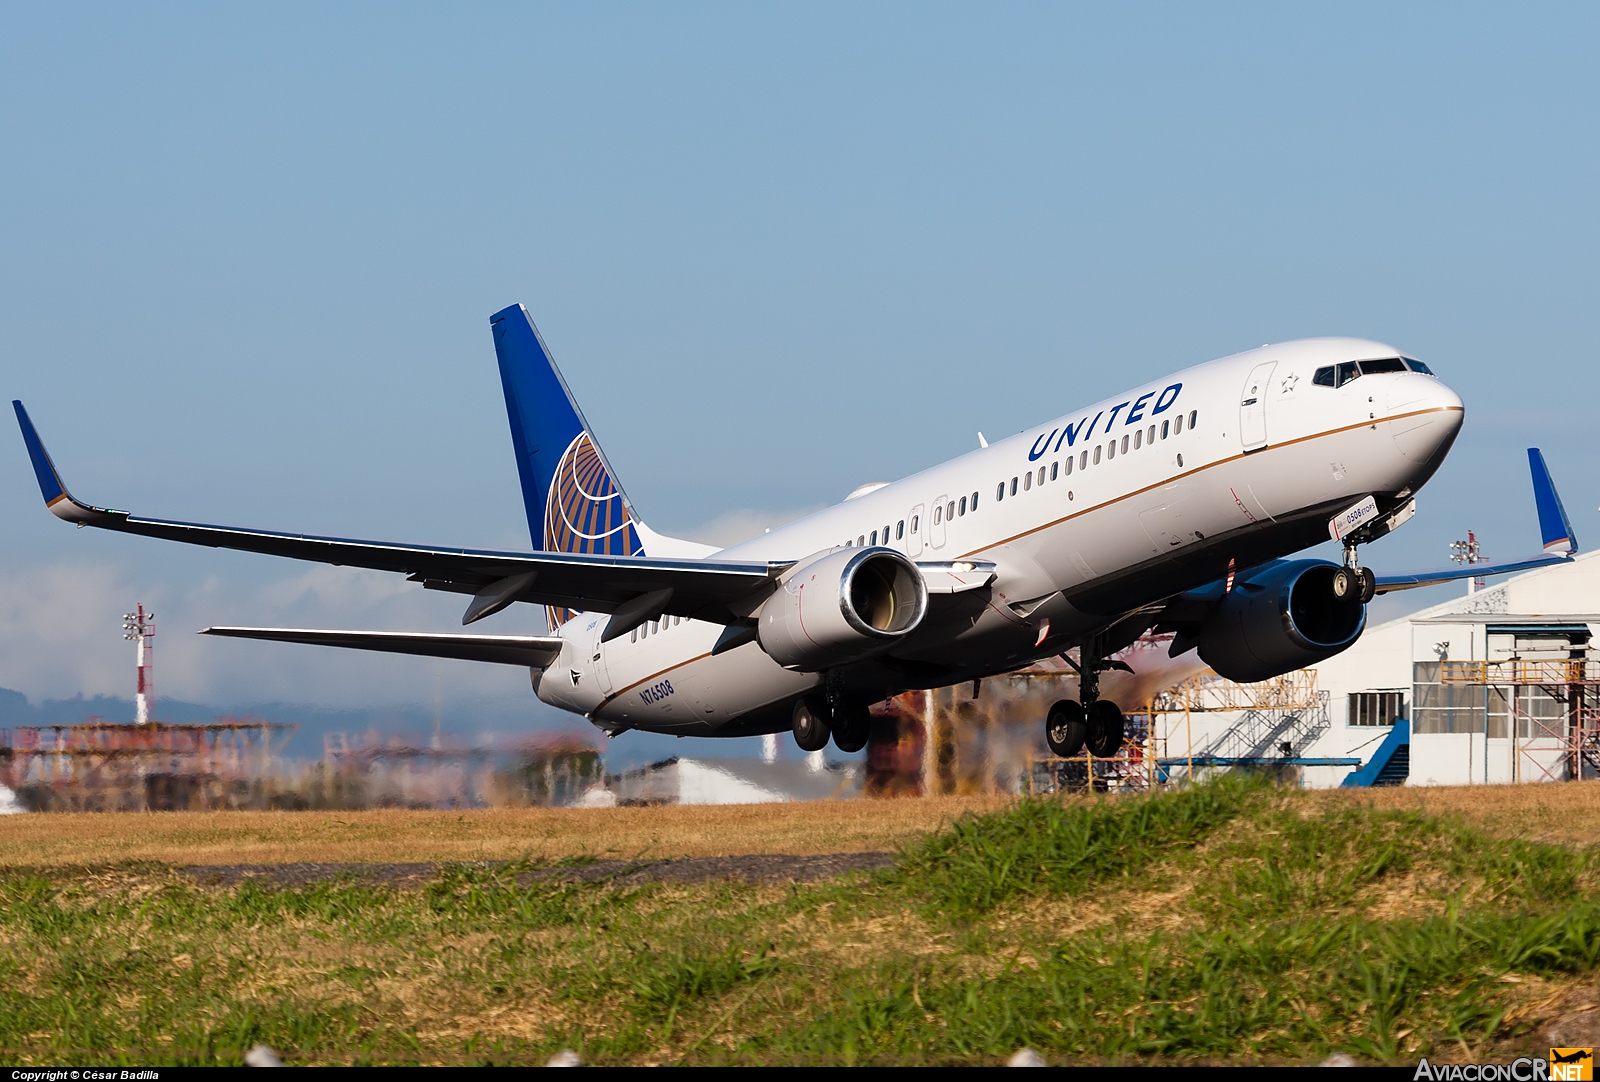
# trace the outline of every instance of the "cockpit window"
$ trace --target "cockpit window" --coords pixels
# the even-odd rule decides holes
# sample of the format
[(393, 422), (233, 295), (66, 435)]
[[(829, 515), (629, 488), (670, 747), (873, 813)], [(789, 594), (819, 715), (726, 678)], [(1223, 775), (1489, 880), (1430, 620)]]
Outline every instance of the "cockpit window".
[(1357, 362), (1344, 362), (1337, 366), (1336, 386), (1342, 387), (1360, 376), (1361, 372)]
[(1335, 369), (1332, 365), (1316, 369), (1313, 379), (1314, 385), (1330, 387), (1335, 387)]
[(1399, 357), (1359, 361), (1361, 373), (1367, 375), (1406, 372), (1407, 368), (1404, 363)]
[(1412, 358), (1404, 358), (1406, 366), (1412, 371), (1427, 375), (1433, 375), (1430, 368), (1423, 362)]

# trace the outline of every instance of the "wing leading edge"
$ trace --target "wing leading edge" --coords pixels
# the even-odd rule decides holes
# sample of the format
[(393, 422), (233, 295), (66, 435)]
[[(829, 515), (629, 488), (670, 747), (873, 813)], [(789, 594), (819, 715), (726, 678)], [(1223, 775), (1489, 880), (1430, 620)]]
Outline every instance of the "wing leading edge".
[(59, 518), (76, 524), (204, 546), (240, 550), (310, 561), (402, 573), (427, 588), (476, 595), (462, 622), (471, 623), (518, 601), (610, 614), (645, 594), (669, 591), (662, 613), (724, 623), (743, 622), (789, 564), (629, 557), (562, 553), (515, 553), (432, 547), (265, 531), (147, 518), (82, 502), (69, 493), (20, 400), (12, 402), (46, 506)]

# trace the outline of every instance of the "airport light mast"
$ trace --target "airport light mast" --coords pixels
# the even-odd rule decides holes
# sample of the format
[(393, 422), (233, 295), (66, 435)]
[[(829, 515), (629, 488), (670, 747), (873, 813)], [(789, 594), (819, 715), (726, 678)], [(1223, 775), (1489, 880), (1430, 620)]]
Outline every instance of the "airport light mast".
[[(1451, 560), (1471, 566), (1480, 563), (1487, 562), (1487, 558), (1481, 554), (1480, 546), (1473, 531), (1469, 529), (1466, 541), (1456, 541), (1449, 543), (1452, 551)], [(1470, 595), (1485, 588), (1485, 580), (1481, 577), (1474, 577), (1467, 580), (1467, 593)]]
[(133, 613), (125, 614), (123, 626), (126, 639), (137, 642), (137, 654), (136, 724), (143, 725), (150, 721), (150, 705), (153, 698), (153, 639), (155, 632), (153, 625), (154, 613), (147, 613), (140, 602)]

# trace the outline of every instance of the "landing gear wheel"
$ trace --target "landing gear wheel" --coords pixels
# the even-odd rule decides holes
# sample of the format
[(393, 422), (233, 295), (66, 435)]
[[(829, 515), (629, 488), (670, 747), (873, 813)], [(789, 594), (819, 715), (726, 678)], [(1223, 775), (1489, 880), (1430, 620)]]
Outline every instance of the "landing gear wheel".
[(844, 701), (837, 705), (832, 722), (832, 738), (837, 749), (842, 753), (851, 754), (859, 751), (867, 745), (870, 729), (870, 714), (866, 704)]
[(1072, 700), (1063, 700), (1055, 703), (1049, 710), (1046, 721), (1046, 740), (1051, 751), (1059, 757), (1070, 758), (1077, 756), (1082, 750), (1088, 730), (1084, 710), (1080, 704)]
[(792, 716), (792, 730), (796, 743), (801, 750), (808, 752), (819, 751), (826, 747), (830, 734), (830, 730), (821, 701), (802, 697), (794, 704)]
[(1359, 602), (1364, 605), (1370, 603), (1375, 595), (1376, 587), (1375, 575), (1370, 568), (1358, 567), (1356, 572)]
[(1331, 583), (1331, 591), (1336, 601), (1343, 603), (1353, 603), (1358, 599), (1360, 592), (1360, 583), (1358, 577), (1357, 570), (1349, 567), (1340, 567), (1334, 573)]
[(1089, 708), (1087, 745), (1091, 754), (1099, 758), (1112, 757), (1122, 745), (1124, 734), (1124, 716), (1115, 703), (1105, 699), (1099, 699)]

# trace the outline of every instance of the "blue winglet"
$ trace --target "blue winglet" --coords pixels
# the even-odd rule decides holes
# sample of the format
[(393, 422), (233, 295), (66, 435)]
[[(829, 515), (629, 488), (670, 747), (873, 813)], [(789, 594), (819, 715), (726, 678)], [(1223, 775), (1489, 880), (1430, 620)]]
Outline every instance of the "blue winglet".
[(30, 459), (45, 502), (51, 507), (61, 500), (68, 499), (68, 494), (22, 403), (14, 399), (13, 405)]
[(1540, 450), (1536, 448), (1528, 448), (1528, 454), (1544, 552), (1553, 554), (1569, 555), (1577, 551), (1578, 545), (1575, 535)]
[(99, 523), (109, 510), (82, 504), (68, 492), (23, 405), (19, 400), (12, 400), (21, 431), (42, 495), (49, 510), (59, 518), (82, 525), (92, 522)]

